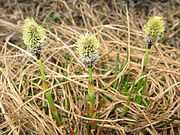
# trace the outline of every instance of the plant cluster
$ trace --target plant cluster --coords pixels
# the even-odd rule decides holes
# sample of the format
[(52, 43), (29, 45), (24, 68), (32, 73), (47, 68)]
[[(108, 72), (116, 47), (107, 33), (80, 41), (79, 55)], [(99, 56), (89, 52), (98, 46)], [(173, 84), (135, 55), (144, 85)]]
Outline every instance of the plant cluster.
[[(129, 98), (127, 100), (127, 106), (130, 102), (133, 93), (136, 92), (135, 102), (141, 105), (148, 106), (149, 103), (148, 100), (143, 96), (146, 95), (145, 91), (147, 83), (147, 77), (143, 77), (144, 74), (145, 76), (145, 68), (147, 65), (148, 58), (150, 51), (151, 46), (161, 37), (165, 29), (165, 25), (161, 17), (159, 17), (155, 16), (155, 17), (150, 18), (146, 25), (144, 27), (144, 34), (146, 38), (146, 41), (148, 46), (144, 58), (142, 58), (142, 69), (140, 73), (140, 78), (137, 82), (133, 82), (131, 83), (130, 92), (127, 91), (128, 87), (130, 83), (129, 82), (128, 83), (130, 74), (127, 74), (122, 77), (125, 78), (121, 80), (119, 87), (123, 87), (123, 89), (124, 95), (128, 95)], [(44, 70), (43, 65), (41, 58), (41, 50), (45, 43), (46, 45), (46, 38), (47, 38), (45, 29), (40, 25), (35, 22), (33, 18), (27, 18), (24, 22), (22, 35), (23, 35), (22, 39), (23, 39), (25, 45), (32, 50), (36, 54), (37, 58), (37, 62), (39, 66), (40, 71), (42, 78), (42, 88), (45, 92), (45, 96), (48, 101), (49, 105), (49, 108), (52, 114), (52, 115), (58, 126), (62, 126), (63, 124), (60, 117), (57, 109), (54, 102), (52, 93), (48, 90), (48, 84), (47, 84)], [(90, 33), (87, 33), (79, 37), (79, 39), (76, 43), (77, 47), (77, 52), (81, 61), (83, 62), (88, 72), (89, 77), (88, 90), (89, 103), (88, 104), (87, 113), (89, 118), (98, 118), (97, 114), (98, 112), (97, 108), (95, 108), (95, 92), (93, 78), (93, 72), (95, 65), (99, 58), (99, 53), (100, 43), (94, 34)], [(96, 122), (92, 120), (87, 126), (90, 134), (94, 134), (97, 128)], [(126, 107), (125, 106), (124, 110), (121, 115), (121, 118), (125, 116), (128, 110), (128, 107)], [(117, 83), (119, 80), (118, 79), (113, 83), (112, 87), (117, 89)], [(115, 74), (121, 70), (118, 65), (119, 64), (117, 61), (117, 71)], [(126, 82), (122, 82), (126, 79)]]

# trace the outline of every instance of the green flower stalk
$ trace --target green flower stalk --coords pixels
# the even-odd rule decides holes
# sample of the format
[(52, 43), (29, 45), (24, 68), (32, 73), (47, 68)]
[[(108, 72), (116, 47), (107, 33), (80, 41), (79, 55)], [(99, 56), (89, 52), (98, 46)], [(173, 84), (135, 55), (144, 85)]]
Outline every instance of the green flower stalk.
[[(150, 49), (155, 42), (159, 40), (159, 39), (162, 35), (164, 32), (165, 28), (165, 24), (161, 17), (156, 16), (151, 18), (150, 18), (147, 23), (144, 27), (144, 33), (146, 38), (147, 46), (146, 52), (142, 62), (142, 68), (140, 73), (140, 77), (144, 75), (145, 69), (146, 65), (147, 67), (148, 58), (150, 53)], [(135, 98), (136, 101), (138, 101), (137, 103), (141, 104), (142, 101), (146, 107), (148, 104), (144, 98), (140, 96), (143, 95), (144, 91), (139, 91), (138, 89), (137, 93), (137, 96)], [(143, 79), (144, 78), (140, 79), (138, 83), (141, 84), (142, 84), (143, 80)], [(146, 77), (145, 79), (147, 79)]]
[(144, 70), (146, 65), (147, 65), (148, 58), (150, 51), (151, 46), (157, 41), (158, 41), (160, 37), (161, 37), (164, 32), (165, 28), (165, 24), (161, 17), (156, 16), (151, 18), (150, 18), (147, 23), (144, 27), (144, 34), (145, 34), (148, 47), (146, 51), (145, 58), (144, 56), (143, 63), (143, 70)]
[(144, 27), (144, 34), (145, 34), (148, 46), (149, 50), (153, 44), (157, 41), (158, 41), (160, 37), (161, 37), (164, 32), (165, 28), (165, 24), (161, 17), (156, 16), (151, 18), (150, 18), (147, 23)]
[[(23, 32), (22, 32), (24, 44), (33, 51), (36, 55), (38, 60), (37, 62), (39, 66), (40, 71), (42, 79), (42, 86), (43, 90), (47, 90), (48, 88), (48, 86), (46, 82), (45, 74), (42, 61), (40, 57), (41, 49), (43, 46), (45, 42), (46, 37), (46, 33), (44, 28), (36, 23), (33, 18), (27, 18), (24, 23), (23, 28)], [(46, 91), (48, 92), (45, 92), (45, 96), (48, 101), (53, 118), (55, 119), (58, 126), (62, 125), (62, 123), (59, 117), (58, 111), (57, 110), (53, 101), (52, 95), (50, 91)]]
[(92, 105), (94, 105), (95, 100), (94, 95), (94, 89), (92, 84), (93, 82), (92, 72), (93, 70), (93, 66), (96, 62), (99, 56), (98, 50), (100, 46), (99, 47), (99, 43), (95, 36), (91, 34), (87, 33), (85, 35), (81, 36), (79, 40), (77, 42), (77, 46), (78, 46), (77, 50), (79, 54), (81, 60), (85, 65), (88, 69), (89, 77), (89, 86), (90, 84), (88, 91), (89, 99)]
[[(78, 45), (77, 51), (79, 54), (81, 60), (85, 65), (88, 69), (89, 79), (88, 92), (88, 96), (90, 101), (89, 110), (88, 108), (88, 113), (89, 117), (93, 118), (96, 115), (94, 110), (95, 100), (95, 96), (93, 80), (93, 74), (92, 76), (93, 71), (93, 67), (96, 63), (98, 59), (99, 55), (98, 51), (99, 47), (100, 47), (99, 42), (93, 34), (86, 33), (85, 35), (81, 36), (79, 40), (77, 42), (77, 47)], [(93, 121), (91, 121), (91, 129), (95, 129), (96, 125), (97, 124)]]

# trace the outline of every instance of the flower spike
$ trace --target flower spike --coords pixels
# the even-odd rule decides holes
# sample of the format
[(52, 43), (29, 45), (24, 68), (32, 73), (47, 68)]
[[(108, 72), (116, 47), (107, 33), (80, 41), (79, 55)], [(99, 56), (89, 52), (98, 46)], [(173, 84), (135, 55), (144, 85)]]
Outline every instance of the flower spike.
[(150, 18), (147, 23), (144, 27), (144, 31), (148, 45), (149, 50), (153, 44), (157, 41), (158, 41), (160, 37), (161, 37), (164, 32), (165, 28), (165, 26), (164, 22), (161, 17), (156, 16), (151, 18)]
[(99, 42), (93, 34), (86, 33), (85, 35), (81, 36), (79, 40), (77, 42), (77, 46), (78, 46), (77, 50), (80, 56), (81, 61), (88, 67), (92, 67), (93, 65), (94, 64), (95, 64), (99, 56), (98, 50), (100, 46), (99, 43)]
[(22, 36), (23, 34), (22, 40), (23, 38), (24, 43), (27, 47), (31, 49), (36, 53), (40, 53), (40, 51), (45, 42), (46, 35), (46, 31), (45, 30), (42, 26), (37, 24), (34, 20), (33, 18), (29, 18), (25, 19), (25, 21), (23, 27), (23, 31)]

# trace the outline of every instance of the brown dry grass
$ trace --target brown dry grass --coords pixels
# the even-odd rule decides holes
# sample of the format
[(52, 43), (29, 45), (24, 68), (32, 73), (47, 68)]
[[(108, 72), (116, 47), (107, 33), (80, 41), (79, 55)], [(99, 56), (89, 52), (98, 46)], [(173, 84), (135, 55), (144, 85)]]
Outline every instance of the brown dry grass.
[[(149, 134), (153, 135), (157, 134), (168, 135), (180, 134), (180, 122), (176, 120), (159, 128), (154, 127), (160, 124), (164, 123), (173, 118), (179, 118), (180, 114), (180, 97), (180, 55), (178, 33), (179, 35), (179, 19), (180, 12), (177, 10), (180, 3), (176, 0), (170, 0), (166, 2), (143, 2), (139, 1), (136, 5), (130, 4), (128, 8), (119, 8), (126, 1), (103, 1), (103, 0), (87, 2), (88, 1), (72, 0), (64, 1), (48, 0), (40, 1), (36, 0), (23, 2), (23, 0), (9, 0), (5, 1), (0, 1), (0, 14), (0, 72), (3, 72), (0, 76), (0, 133), (20, 135), (30, 134), (38, 135), (49, 134), (47, 135), (71, 134), (86, 135), (87, 131), (85, 125), (91, 119), (87, 117), (86, 111), (87, 87), (87, 73), (84, 67), (80, 61), (75, 50), (76, 46), (74, 44), (80, 35), (88, 31), (96, 34), (101, 44), (101, 57), (96, 66), (94, 74), (96, 89), (96, 107), (100, 113), (101, 118), (93, 120), (98, 121), (98, 132), (108, 135), (113, 134), (121, 135), (126, 134)], [(148, 99), (152, 104), (146, 108), (137, 104), (132, 99), (127, 115), (123, 119), (119, 119), (128, 98), (111, 87), (111, 84), (117, 76), (121, 78), (123, 74), (131, 70), (132, 75), (131, 80), (138, 80), (138, 72), (140, 71), (142, 58), (145, 52), (145, 44), (142, 32), (142, 28), (148, 18), (155, 15), (159, 15), (164, 17), (166, 24), (165, 42), (156, 44), (151, 50), (147, 68), (148, 84), (146, 91), (149, 95)], [(50, 113), (40, 109), (40, 106), (48, 104), (44, 97), (44, 91), (41, 90), (39, 69), (35, 61), (36, 58), (27, 51), (21, 39), (21, 28), (24, 18), (32, 16), (45, 26), (48, 32), (47, 44), (42, 52), (49, 88), (53, 92), (59, 113), (67, 117), (63, 117), (64, 126), (57, 127)], [(119, 58), (122, 64), (126, 59), (127, 55), (126, 47), (130, 54), (127, 64), (123, 64), (123, 70), (116, 76), (112, 74), (115, 68), (116, 55), (119, 54)], [(46, 22), (45, 18), (50, 11), (60, 15), (60, 22)], [(111, 97), (115, 102), (110, 102), (101, 96), (100, 91)], [(72, 64), (65, 65), (66, 62), (65, 55), (72, 59)], [(112, 114), (112, 110), (117, 103), (119, 106)], [(68, 99), (70, 106), (62, 104)], [(125, 127), (126, 124), (131, 124), (133, 127)], [(67, 77), (63, 76), (63, 72), (67, 72)], [(106, 87), (99, 88), (102, 83)], [(101, 67), (104, 62), (104, 68)], [(103, 127), (103, 133), (100, 131)]]

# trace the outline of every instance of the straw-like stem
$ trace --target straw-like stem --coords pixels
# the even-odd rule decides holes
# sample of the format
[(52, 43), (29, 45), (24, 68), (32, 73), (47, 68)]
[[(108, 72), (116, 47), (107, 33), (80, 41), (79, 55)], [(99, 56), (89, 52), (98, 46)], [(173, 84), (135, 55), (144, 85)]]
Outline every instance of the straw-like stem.
[[(144, 95), (144, 90), (146, 86), (147, 79), (147, 77), (144, 81), (142, 77), (138, 82), (137, 84), (137, 88), (138, 92), (137, 90), (137, 95), (135, 99), (135, 102), (139, 104), (141, 104), (142, 101), (146, 107), (148, 104), (144, 98), (144, 97), (141, 96)], [(144, 75), (145, 69), (147, 65), (148, 59), (150, 52), (150, 48), (148, 48), (147, 50), (146, 48), (146, 52), (145, 55), (143, 59), (142, 65), (142, 69), (140, 73), (140, 77)], [(143, 87), (144, 87), (142, 91), (141, 88)], [(142, 84), (145, 83), (144, 85)]]
[(145, 55), (143, 63), (143, 71), (144, 71), (147, 64), (148, 58), (150, 53), (150, 49), (147, 49)]
[(92, 69), (90, 66), (88, 69), (89, 77), (88, 93), (89, 99), (91, 104), (94, 105), (95, 101), (94, 92), (94, 87), (92, 75)]
[[(90, 118), (94, 118), (96, 117), (95, 108), (94, 110), (95, 98), (94, 87), (93, 80), (92, 71), (93, 71), (92, 67), (88, 67), (89, 80), (88, 89), (88, 95), (90, 102), (88, 110), (88, 115)], [(94, 134), (95, 128), (96, 130), (96, 125), (97, 125), (95, 121), (92, 121), (88, 124), (90, 124), (90, 131), (91, 133), (89, 134)]]

